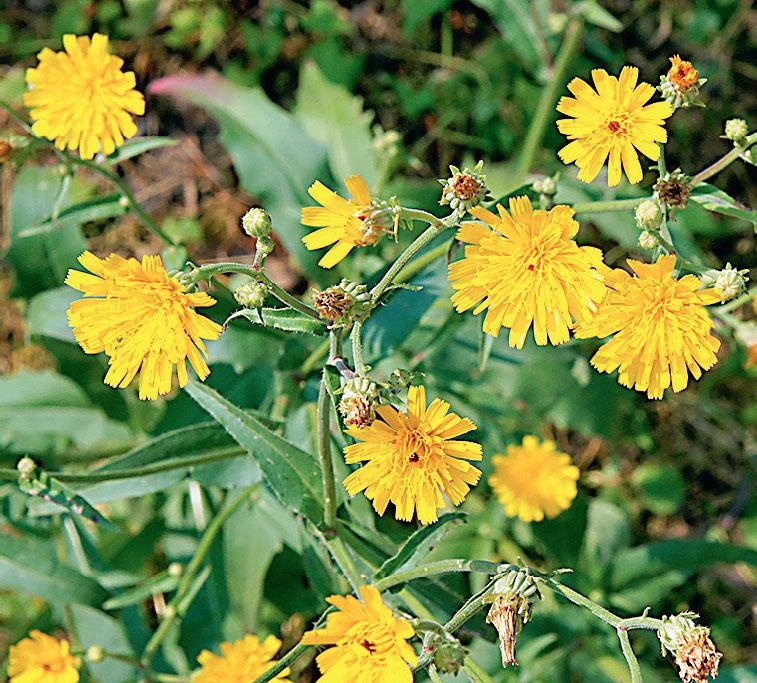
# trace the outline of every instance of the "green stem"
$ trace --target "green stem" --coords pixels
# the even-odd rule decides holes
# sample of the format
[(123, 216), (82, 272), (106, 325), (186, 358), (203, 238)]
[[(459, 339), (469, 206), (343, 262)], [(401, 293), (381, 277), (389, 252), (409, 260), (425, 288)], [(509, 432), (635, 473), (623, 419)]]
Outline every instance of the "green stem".
[(263, 674), (255, 679), (252, 683), (266, 683), (281, 673), (302, 654), (310, 647), (300, 642), (287, 653), (272, 667)]
[[(479, 571), (486, 573), (496, 573), (498, 565), (491, 563), (483, 563), (475, 560), (457, 559), (441, 560), (400, 572), (378, 580), (374, 584), (377, 589), (382, 592), (392, 587), (417, 579), (445, 573)], [(477, 570), (472, 567), (481, 566)]]
[(356, 375), (365, 376), (368, 371), (368, 367), (365, 362), (363, 352), (361, 333), (362, 329), (362, 321), (355, 321), (351, 332), (350, 337), (352, 347), (353, 361)]
[(631, 683), (642, 683), (642, 677), (638, 661), (633, 651), (630, 641), (628, 631), (622, 627), (617, 630), (618, 637), (620, 641), (622, 651), (626, 660), (629, 670), (631, 679)]
[(328, 355), (330, 344), (329, 340), (324, 340), (320, 345), (313, 350), (303, 363), (300, 369), (300, 373), (305, 376), (308, 376), (320, 363)]
[(623, 619), (588, 598), (568, 587), (550, 578), (541, 578), (549, 588), (558, 593), (559, 593), (572, 602), (589, 610), (599, 618), (617, 629), (623, 623)]
[(624, 211), (635, 209), (638, 204), (648, 198), (632, 199), (614, 200), (578, 203), (572, 205), (573, 210), (578, 214)]
[(452, 243), (450, 240), (428, 251), (421, 256), (415, 259), (402, 269), (394, 279), (395, 283), (403, 283), (408, 281), (432, 263), (442, 256), (446, 255), (449, 250)]
[(366, 580), (361, 574), (350, 553), (347, 547), (341, 538), (337, 536), (331, 539), (325, 538), (325, 544), (343, 574), (349, 582), (353, 591), (357, 593), (360, 586), (365, 584)]
[(580, 19), (576, 18), (570, 21), (565, 32), (563, 40), (557, 55), (553, 71), (549, 82), (543, 90), (527, 132), (516, 167), (516, 175), (520, 178), (525, 177), (531, 169), (553, 113), (558, 91), (563, 86), (568, 67), (578, 50), (583, 32), (583, 24)]
[(207, 280), (221, 273), (234, 273), (246, 275), (266, 285), (272, 295), (289, 307), (316, 319), (321, 320), (317, 311), (294, 297), (274, 282), (263, 272), (253, 265), (230, 262), (224, 262), (215, 264), (207, 264), (196, 268), (191, 274), (191, 282), (198, 282), (202, 280)]
[(187, 565), (177, 588), (176, 593), (168, 605), (166, 617), (161, 622), (147, 644), (140, 661), (143, 667), (148, 667), (155, 656), (163, 640), (176, 620), (181, 617), (189, 606), (184, 599), (188, 594), (199, 571), (211, 549), (216, 538), (229, 518), (249, 499), (249, 495), (258, 485), (256, 484), (245, 488), (229, 503), (218, 512), (203, 533), (194, 555)]
[(641, 616), (639, 617), (635, 617), (623, 619), (621, 623), (621, 628), (624, 628), (628, 630), (635, 629), (639, 629), (658, 630), (663, 624), (662, 620), (650, 617)]
[(757, 133), (753, 133), (746, 137), (741, 145), (735, 147), (720, 159), (701, 171), (692, 178), (691, 183), (691, 188), (720, 172), (744, 154), (757, 140)]
[[(322, 477), (324, 496), (324, 533), (326, 537), (336, 535), (336, 495), (334, 471), (331, 449), (330, 419), (331, 413), (331, 402), (327, 388), (327, 381), (326, 368), (324, 367), (320, 384), (317, 408), (317, 441)], [(330, 344), (329, 359), (341, 354), (341, 331), (332, 331), (329, 338)]]

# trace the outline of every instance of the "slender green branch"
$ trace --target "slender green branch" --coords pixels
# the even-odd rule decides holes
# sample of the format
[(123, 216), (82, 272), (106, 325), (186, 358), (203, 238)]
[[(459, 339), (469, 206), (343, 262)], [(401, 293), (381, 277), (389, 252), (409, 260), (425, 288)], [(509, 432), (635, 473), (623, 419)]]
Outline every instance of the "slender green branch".
[(543, 90), (527, 132), (516, 167), (516, 175), (521, 178), (528, 174), (532, 167), (552, 115), (559, 88), (563, 87), (568, 67), (578, 51), (583, 33), (583, 23), (581, 19), (573, 18), (567, 26), (555, 63), (549, 82)]
[(491, 563), (484, 563), (474, 560), (454, 559), (441, 560), (400, 572), (378, 580), (374, 584), (379, 591), (384, 591), (392, 587), (417, 579), (445, 573), (479, 571), (486, 573), (493, 573), (497, 571), (498, 565)]
[(539, 578), (552, 590), (562, 595), (573, 603), (585, 608), (610, 625), (617, 629), (623, 623), (623, 619), (581, 594), (549, 577), (545, 578), (541, 577)]
[(219, 511), (204, 531), (193, 557), (187, 565), (178, 586), (175, 594), (167, 607), (165, 616), (148, 642), (141, 657), (141, 666), (148, 667), (155, 656), (162, 642), (177, 618), (181, 618), (189, 605), (185, 598), (189, 597), (196, 577), (212, 547), (216, 538), (229, 518), (248, 500), (250, 494), (258, 485), (256, 484), (245, 488)]
[(271, 680), (281, 673), (310, 647), (300, 642), (287, 653), (272, 667), (263, 674), (255, 679), (252, 683), (266, 683)]
[(629, 637), (628, 630), (624, 628), (618, 628), (617, 633), (621, 646), (622, 651), (628, 665), (631, 678), (631, 683), (643, 683), (638, 661), (633, 651)]
[(610, 212), (623, 211), (635, 209), (638, 204), (648, 198), (640, 198), (636, 199), (628, 199), (590, 202), (577, 203), (572, 205), (573, 210), (578, 214)]
[(428, 266), (439, 258), (446, 255), (451, 247), (452, 240), (443, 243), (429, 250), (425, 253), (412, 261), (398, 273), (394, 279), (395, 283), (404, 283), (408, 281)]
[(635, 629), (640, 629), (657, 630), (663, 625), (663, 621), (652, 617), (641, 616), (639, 617), (633, 617), (622, 620), (619, 628), (624, 628), (628, 630)]
[(367, 372), (367, 366), (364, 359), (363, 352), (361, 332), (362, 330), (362, 321), (355, 321), (351, 331), (350, 338), (352, 347), (353, 361), (356, 375), (365, 375)]
[[(321, 469), (324, 497), (324, 534), (328, 537), (336, 534), (336, 494), (334, 472), (331, 449), (330, 419), (331, 413), (331, 400), (328, 394), (326, 368), (324, 367), (320, 384), (317, 408), (317, 443)], [(330, 359), (341, 354), (341, 330), (330, 332)]]
[(743, 155), (753, 144), (757, 142), (757, 133), (753, 133), (746, 137), (741, 145), (736, 146), (721, 158), (695, 175), (691, 181), (691, 186), (693, 187), (715, 175), (724, 169)]

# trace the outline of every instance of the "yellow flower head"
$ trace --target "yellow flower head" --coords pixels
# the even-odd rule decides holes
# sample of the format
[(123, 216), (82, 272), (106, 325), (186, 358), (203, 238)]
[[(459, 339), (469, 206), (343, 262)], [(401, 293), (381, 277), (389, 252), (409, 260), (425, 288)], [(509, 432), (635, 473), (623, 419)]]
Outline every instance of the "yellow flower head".
[(670, 82), (676, 85), (681, 91), (685, 91), (698, 83), (699, 76), (698, 71), (694, 68), (692, 63), (681, 59), (679, 55), (675, 55), (669, 59), (672, 65), (667, 75)]
[(655, 92), (654, 86), (643, 82), (637, 85), (638, 71), (636, 67), (624, 66), (619, 78), (609, 75), (602, 69), (591, 70), (596, 91), (582, 79), (574, 78), (567, 87), (575, 97), (562, 97), (556, 107), (559, 112), (575, 118), (557, 120), (558, 128), (571, 142), (559, 151), (560, 159), (567, 164), (575, 162), (580, 170), (577, 178), (588, 183), (596, 178), (609, 155), (608, 186), (618, 185), (621, 177), (621, 162), (630, 183), (638, 183), (643, 177), (637, 150), (653, 161), (659, 158), (660, 151), (655, 142), (667, 142), (667, 134), (663, 126), (665, 119), (672, 115), (673, 109), (670, 103), (663, 101), (644, 106)]
[(383, 515), (390, 500), (396, 506), (395, 516), (398, 520), (411, 521), (415, 512), (421, 524), (430, 524), (438, 519), (437, 510), (444, 507), (443, 491), (456, 506), (463, 501), (471, 486), (478, 482), (482, 472), (465, 460), (482, 460), (482, 450), (480, 444), (452, 439), (477, 428), (470, 420), (449, 412), (450, 404), (437, 398), (427, 408), (425, 387), (413, 386), (409, 388), (407, 413), (401, 413), (389, 406), (380, 406), (375, 409), (379, 417), (368, 428), (350, 427), (346, 432), (361, 442), (345, 447), (345, 459), (348, 464), (364, 461), (368, 463), (345, 478), (344, 485), (351, 496), (364, 490), (379, 515)]
[(37, 630), (29, 632), (29, 637), (23, 639), (16, 644), (10, 647), (8, 669), (9, 683), (77, 683), (79, 679), (78, 669), (81, 664), (81, 660), (71, 654), (69, 642), (65, 640), (58, 640)]
[(221, 326), (194, 311), (192, 307), (208, 307), (216, 301), (205, 292), (187, 293), (185, 286), (167, 274), (160, 256), (145, 256), (140, 264), (135, 258), (125, 259), (113, 253), (104, 260), (87, 251), (78, 260), (90, 273), (70, 269), (64, 283), (86, 294), (84, 298), (73, 302), (68, 309), (68, 322), (85, 353), (106, 353), (110, 358), (105, 383), (113, 387), (127, 387), (141, 369), (139, 392), (140, 399), (152, 399), (171, 390), (173, 370), (177, 366), (179, 386), (186, 386), (188, 379), (186, 363), (187, 358), (201, 380), (206, 378), (210, 371), (203, 357), (208, 355), (202, 339), (218, 339), (222, 330)]
[(510, 215), (501, 205), (497, 205), (499, 217), (482, 207), (471, 208), (472, 214), (486, 223), (463, 223), (456, 238), (467, 244), (464, 259), (449, 265), (449, 281), (456, 291), (451, 300), (458, 312), (475, 307), (472, 313), (477, 314), (488, 308), (482, 329), (490, 335), (497, 336), (502, 327), (510, 328), (509, 345), (521, 349), (532, 323), (535, 339), (538, 345), (565, 343), (569, 338), (569, 330), (575, 321), (586, 321), (604, 295), (605, 288), (597, 268), (602, 267), (602, 252), (594, 247), (579, 247), (573, 239), (579, 228), (572, 209), (561, 204), (548, 211), (533, 209), (527, 196), (510, 199)]
[[(263, 674), (275, 664), (276, 660), (272, 659), (281, 646), (281, 641), (273, 636), (269, 636), (261, 643), (256, 636), (247, 634), (243, 638), (232, 643), (225, 642), (221, 644), (222, 655), (217, 655), (207, 650), (203, 650), (198, 657), (201, 668), (192, 678), (192, 683), (247, 683), (254, 680)], [(290, 668), (286, 668), (272, 680), (289, 683), (289, 679), (285, 678), (290, 672)]]
[(63, 40), (65, 51), (57, 52), (45, 47), (38, 55), (39, 65), (26, 71), (26, 81), (30, 88), (24, 97), (24, 104), (30, 108), (33, 134), (55, 141), (56, 147), (62, 150), (78, 148), (82, 158), (91, 159), (99, 150), (109, 155), (128, 138), (134, 136), (137, 131), (132, 115), (143, 115), (145, 108), (144, 96), (135, 89), (135, 73), (121, 71), (123, 60), (108, 53), (108, 36), (95, 33), (91, 39), (87, 36), (64, 35)]
[(351, 195), (351, 200), (344, 199), (317, 181), (308, 189), (309, 194), (322, 206), (302, 208), (301, 219), (303, 225), (321, 227), (302, 238), (307, 249), (313, 250), (334, 244), (318, 263), (325, 268), (331, 268), (347, 256), (354, 247), (366, 246), (375, 243), (387, 229), (375, 210), (366, 181), (361, 175), (354, 175), (345, 179), (345, 183)]
[(701, 289), (701, 281), (692, 274), (676, 279), (672, 274), (676, 260), (675, 255), (659, 256), (656, 264), (646, 264), (629, 259), (628, 263), (634, 272), (635, 277), (620, 269), (613, 270), (605, 279), (608, 288), (606, 296), (592, 320), (576, 329), (576, 336), (582, 338), (615, 336), (600, 348), (590, 362), (600, 372), (612, 372), (619, 368), (619, 383), (646, 392), (649, 398), (660, 399), (669, 386), (677, 393), (687, 386), (689, 373), (697, 379), (717, 362), (716, 352), (721, 344), (710, 332), (714, 325), (704, 306), (722, 301), (722, 294), (717, 288)]
[(390, 608), (385, 605), (378, 590), (374, 586), (367, 585), (360, 588), (361, 602), (353, 596), (332, 596), (326, 599), (339, 610), (328, 614), (325, 628), (304, 633), (302, 642), (307, 645), (334, 645), (319, 655), (316, 660), (319, 669), (323, 675), (318, 679), (323, 683), (341, 683), (349, 681), (364, 683), (412, 683), (413, 676), (408, 664), (412, 666), (418, 663), (418, 657), (407, 641), (414, 636), (414, 630), (409, 623), (394, 616)]
[(524, 436), (522, 445), (508, 445), (506, 455), (493, 456), (494, 471), (488, 481), (508, 516), (516, 516), (526, 522), (538, 521), (555, 517), (570, 507), (577, 493), (577, 481), (580, 475), (579, 469), (571, 463), (570, 455), (557, 451), (554, 441), (548, 440), (540, 443), (536, 436)]

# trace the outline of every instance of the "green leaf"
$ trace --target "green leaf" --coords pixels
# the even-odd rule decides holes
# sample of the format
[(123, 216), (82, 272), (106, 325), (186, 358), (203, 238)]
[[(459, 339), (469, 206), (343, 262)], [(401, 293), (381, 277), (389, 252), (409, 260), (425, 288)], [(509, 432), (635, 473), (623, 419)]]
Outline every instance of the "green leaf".
[(295, 114), (309, 134), (325, 146), (332, 175), (341, 182), (348, 176), (358, 173), (363, 176), (371, 189), (377, 190), (386, 169), (382, 169), (374, 147), (370, 126), (373, 119), (373, 113), (364, 111), (362, 98), (353, 95), (344, 88), (329, 81), (314, 62), (306, 62), (301, 69)]
[(175, 590), (179, 581), (179, 577), (170, 575), (166, 570), (159, 574), (150, 577), (138, 585), (120, 593), (109, 599), (103, 605), (103, 609), (110, 610), (118, 609), (129, 605), (138, 604), (150, 598), (154, 595), (160, 593), (167, 593)]
[(757, 211), (752, 210), (744, 206), (731, 197), (726, 193), (716, 187), (705, 183), (696, 186), (689, 198), (709, 211), (736, 218), (739, 218), (749, 222), (753, 225), (757, 225)]
[(94, 579), (83, 576), (71, 568), (57, 562), (55, 554), (50, 544), (26, 537), (17, 538), (6, 533), (0, 545), (0, 586), (5, 589), (17, 590), (27, 595), (44, 599), (53, 604), (77, 603), (93, 606), (99, 606), (107, 596), (107, 592)]
[(230, 316), (229, 320), (242, 316), (254, 324), (289, 332), (323, 335), (327, 333), (327, 327), (323, 322), (303, 313), (287, 308), (264, 308), (260, 309), (241, 309)]
[(743, 562), (753, 565), (757, 564), (757, 551), (736, 545), (696, 539), (673, 539), (657, 543), (649, 544), (623, 550), (615, 554), (611, 567), (611, 584), (618, 589), (639, 578), (657, 576), (667, 571), (674, 570), (691, 573), (699, 569), (721, 563), (730, 563)]
[(594, 0), (586, 0), (576, 4), (573, 8), (574, 12), (581, 15), (587, 22), (616, 33), (623, 31), (623, 24), (608, 11)]
[(591, 502), (588, 508), (586, 527), (582, 552), (582, 556), (586, 570), (596, 575), (600, 574), (602, 569), (612, 562), (622, 548), (627, 546), (630, 536), (629, 524), (626, 512), (620, 508), (604, 500), (596, 499)]
[(320, 521), (323, 503), (320, 471), (313, 456), (290, 443), (271, 431), (255, 417), (232, 404), (214, 390), (195, 381), (191, 381), (184, 390), (229, 432), (231, 436), (257, 461), (269, 486), (284, 505), (302, 513), (314, 522)]
[(29, 406), (40, 405), (68, 407), (80, 407), (89, 406), (90, 402), (86, 394), (79, 385), (68, 378), (50, 370), (33, 371), (29, 370), (23, 370), (11, 375), (0, 377), (0, 407), (9, 406)]
[(105, 165), (112, 166), (116, 165), (121, 162), (139, 155), (151, 150), (177, 145), (177, 141), (167, 136), (145, 136), (133, 138), (127, 141), (105, 160)]
[(31, 298), (27, 311), (26, 324), (28, 333), (33, 336), (43, 336), (74, 344), (78, 344), (67, 321), (66, 311), (72, 302), (81, 297), (80, 293), (67, 286), (61, 286), (37, 294)]
[(57, 232), (62, 229), (92, 221), (105, 219), (124, 215), (129, 208), (121, 203), (119, 194), (109, 194), (107, 195), (99, 196), (75, 204), (61, 211), (56, 220), (49, 218), (41, 222), (21, 230), (17, 234), (17, 238), (24, 238)]
[[(84, 651), (89, 647), (95, 645), (103, 648), (106, 652), (127, 657), (134, 657), (134, 652), (131, 645), (124, 625), (100, 611), (81, 605), (74, 605), (71, 609), (72, 626)], [(131, 683), (134, 679), (134, 668), (128, 664), (108, 657), (103, 661), (95, 664), (88, 662), (86, 666), (92, 677), (87, 680), (100, 682), (115, 683)]]
[(324, 147), (307, 134), (299, 122), (290, 114), (272, 102), (261, 88), (246, 88), (232, 83), (215, 74), (170, 76), (153, 81), (149, 89), (151, 93), (182, 98), (202, 107), (217, 119), (221, 127), (221, 140), (231, 157), (243, 188), (252, 195), (259, 198), (272, 217), (276, 235), (304, 272), (317, 279), (323, 274), (316, 265), (317, 256), (306, 249), (300, 240), (307, 230), (300, 228), (300, 208), (311, 203), (306, 190), (323, 172), (326, 159)]
[(667, 515), (675, 513), (683, 503), (685, 492), (685, 482), (679, 471), (675, 467), (653, 462), (646, 462), (638, 467), (633, 474), (633, 482), (641, 491), (643, 505), (657, 515)]
[(423, 526), (413, 533), (394, 555), (384, 562), (376, 574), (376, 578), (380, 578), (390, 576), (398, 571), (412, 568), (418, 566), (442, 539), (451, 528), (462, 523), (466, 515), (460, 512), (442, 514), (435, 524)]

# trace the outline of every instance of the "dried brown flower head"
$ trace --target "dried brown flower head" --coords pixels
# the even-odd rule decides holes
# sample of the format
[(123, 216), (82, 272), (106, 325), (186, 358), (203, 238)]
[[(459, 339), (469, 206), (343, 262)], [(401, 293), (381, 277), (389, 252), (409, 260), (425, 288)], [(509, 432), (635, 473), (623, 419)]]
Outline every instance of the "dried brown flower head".
[(518, 666), (516, 655), (516, 639), (522, 625), (519, 615), (520, 602), (524, 599), (515, 595), (509, 596), (499, 595), (493, 602), (486, 619), (487, 623), (491, 623), (497, 630), (499, 635), (503, 668), (511, 664)]
[(338, 287), (331, 287), (323, 291), (317, 292), (314, 296), (314, 303), (317, 310), (321, 317), (331, 322), (335, 322), (341, 318), (347, 313), (354, 302), (354, 298), (342, 289)]
[(674, 173), (665, 178), (661, 178), (654, 186), (654, 190), (660, 201), (672, 209), (683, 208), (686, 206), (691, 190), (688, 180), (681, 174)]
[(357, 394), (352, 394), (349, 396), (345, 396), (339, 404), (339, 410), (343, 417), (344, 423), (346, 427), (366, 428), (375, 420), (375, 412), (373, 402), (363, 395)]
[(698, 628), (686, 635), (685, 640), (676, 653), (676, 664), (679, 670), (679, 677), (683, 683), (707, 683), (709, 677), (717, 678), (719, 662), (723, 655), (718, 651), (710, 638), (707, 629)]

